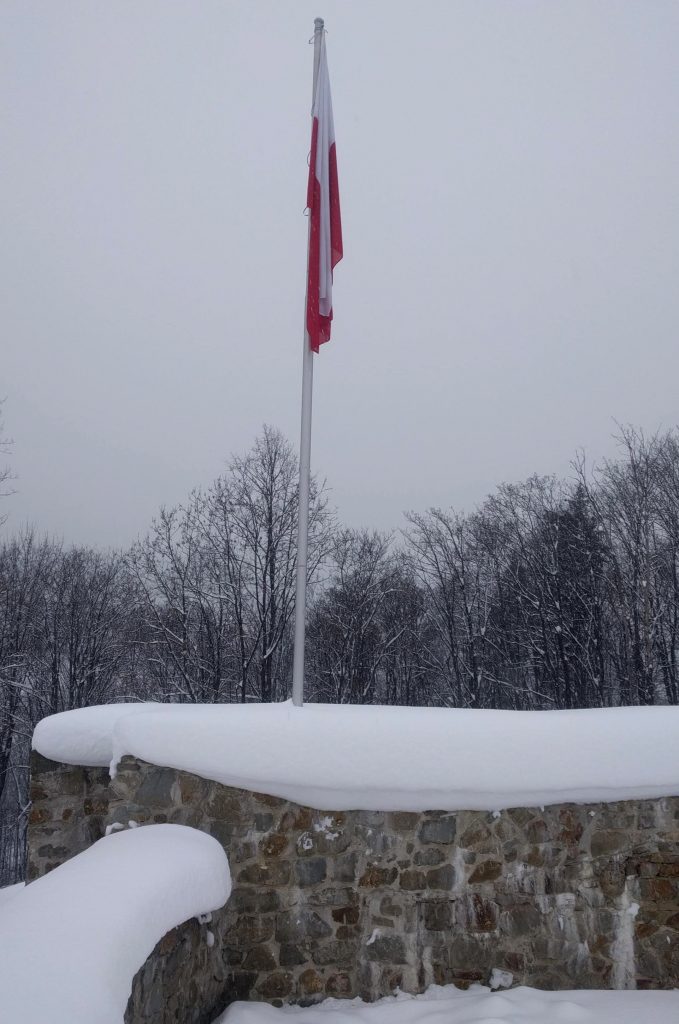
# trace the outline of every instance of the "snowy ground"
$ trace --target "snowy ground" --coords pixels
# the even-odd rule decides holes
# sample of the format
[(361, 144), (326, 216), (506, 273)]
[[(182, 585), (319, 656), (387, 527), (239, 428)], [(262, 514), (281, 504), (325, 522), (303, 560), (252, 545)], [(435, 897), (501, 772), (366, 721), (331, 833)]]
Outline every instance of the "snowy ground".
[(499, 994), (481, 986), (473, 986), (465, 993), (451, 986), (441, 987), (432, 986), (424, 995), (415, 997), (401, 995), (369, 1004), (357, 1000), (347, 1001), (331, 999), (310, 1008), (288, 1007), (277, 1009), (265, 1004), (240, 1002), (233, 1004), (215, 1024), (676, 1024), (679, 1020), (679, 992), (612, 992), (590, 991), (542, 992), (527, 988), (516, 988)]
[(301, 709), (288, 703), (261, 705), (111, 705), (67, 712), (41, 721), (34, 732), (34, 747), (46, 757), (70, 763), (105, 766), (129, 753), (155, 764), (182, 769), (233, 786), (262, 791), (321, 809), (428, 810), (486, 809), (679, 795), (679, 707), (643, 707), (544, 712), (525, 712), (307, 704)]
[(24, 887), (24, 883), (22, 882), (16, 884), (0, 888), (0, 913), (8, 901), (16, 896)]
[(227, 857), (218, 841), (201, 832), (178, 825), (151, 825), (112, 834), (27, 887), (13, 887), (0, 903), (0, 1021), (5, 1024), (122, 1024), (133, 978), (158, 941), (175, 926), (192, 917), (210, 912), (225, 904), (231, 889)]

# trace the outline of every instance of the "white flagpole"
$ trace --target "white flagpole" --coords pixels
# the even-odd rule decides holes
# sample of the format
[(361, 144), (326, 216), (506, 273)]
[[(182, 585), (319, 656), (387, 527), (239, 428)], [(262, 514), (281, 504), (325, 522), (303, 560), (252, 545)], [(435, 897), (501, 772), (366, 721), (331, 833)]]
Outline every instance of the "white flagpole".
[[(294, 705), (302, 707), (303, 702), (305, 645), (306, 592), (307, 579), (311, 436), (312, 410), (313, 356), (307, 331), (306, 318), (307, 303), (305, 299), (304, 312), (302, 391), (300, 452), (298, 525), (296, 579), (295, 621), (292, 698)], [(314, 107), (316, 85), (324, 27), (324, 19), (316, 18), (314, 24), (314, 55), (312, 101), (312, 112)], [(307, 265), (307, 288), (308, 284), (308, 269)]]

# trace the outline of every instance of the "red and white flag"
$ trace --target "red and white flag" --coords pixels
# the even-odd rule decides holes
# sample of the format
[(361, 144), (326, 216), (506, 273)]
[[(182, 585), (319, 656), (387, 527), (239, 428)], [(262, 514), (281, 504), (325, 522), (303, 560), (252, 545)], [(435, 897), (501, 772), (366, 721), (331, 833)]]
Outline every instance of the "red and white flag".
[(333, 268), (343, 257), (341, 223), (335, 138), (325, 42), (324, 36), (321, 43), (315, 91), (307, 200), (310, 219), (306, 319), (310, 348), (318, 354), (320, 344), (329, 341), (331, 333)]

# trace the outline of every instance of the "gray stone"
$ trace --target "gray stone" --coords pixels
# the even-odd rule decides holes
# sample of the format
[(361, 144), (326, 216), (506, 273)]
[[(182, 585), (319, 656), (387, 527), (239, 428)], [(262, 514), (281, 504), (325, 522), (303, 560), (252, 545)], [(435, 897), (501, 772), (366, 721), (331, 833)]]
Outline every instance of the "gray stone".
[(306, 859), (297, 861), (295, 865), (295, 873), (298, 884), (303, 887), (315, 885), (325, 880), (327, 872), (327, 863), (325, 859), (321, 858), (315, 858), (313, 859)]
[[(136, 794), (136, 802), (142, 806), (158, 808), (165, 808), (171, 805), (174, 795), (173, 788), (176, 782), (176, 773), (173, 769), (161, 768), (152, 768), (146, 774)], [(176, 792), (178, 796), (178, 786)]]
[(328, 937), (332, 934), (332, 928), (315, 912), (307, 910), (291, 911), (277, 916), (276, 925), (276, 939), (279, 943), (298, 944), (310, 939), (316, 940)]
[(448, 816), (437, 819), (424, 821), (419, 830), (419, 837), (421, 842), (427, 844), (433, 843), (444, 844), (450, 844), (454, 842), (456, 833), (456, 820), (454, 816)]
[(385, 935), (380, 933), (374, 939), (365, 949), (365, 954), (368, 960), (373, 961), (377, 961), (395, 964), (405, 964), (407, 961), (404, 940), (402, 936), (395, 934)]

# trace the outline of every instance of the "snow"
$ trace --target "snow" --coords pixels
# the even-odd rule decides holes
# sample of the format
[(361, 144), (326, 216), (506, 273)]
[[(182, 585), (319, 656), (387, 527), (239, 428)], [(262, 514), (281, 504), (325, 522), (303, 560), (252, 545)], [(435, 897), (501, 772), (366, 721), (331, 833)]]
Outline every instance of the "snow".
[(25, 883), (21, 882), (0, 888), (0, 911), (10, 899), (14, 898), (24, 887)]
[(228, 864), (222, 846), (207, 834), (182, 826), (161, 824), (112, 834), (15, 894), (0, 904), (0, 966), (1, 1020), (18, 1024), (121, 1024), (135, 974), (164, 934), (191, 917), (217, 909), (227, 901), (231, 887)]
[(428, 810), (484, 809), (491, 811), (514, 806), (540, 806), (564, 802), (591, 802), (679, 795), (679, 707), (644, 707), (538, 712), (306, 704), (300, 709), (289, 703), (252, 705), (183, 705), (119, 704), (67, 712), (44, 719), (35, 729), (33, 746), (46, 757), (69, 763), (115, 767), (122, 756), (129, 753), (151, 763), (181, 769), (232, 786), (261, 791), (320, 809)]
[(402, 993), (370, 1004), (355, 1000), (330, 999), (311, 1007), (286, 1006), (278, 1009), (264, 1003), (238, 1002), (231, 1005), (215, 1024), (291, 1024), (290, 1016), (300, 1024), (638, 1024), (646, 1020), (659, 1024), (675, 1024), (679, 1018), (679, 991), (575, 991), (547, 992), (521, 987), (499, 993), (475, 984), (468, 991), (461, 991), (452, 986), (433, 986), (420, 996), (409, 996)]

